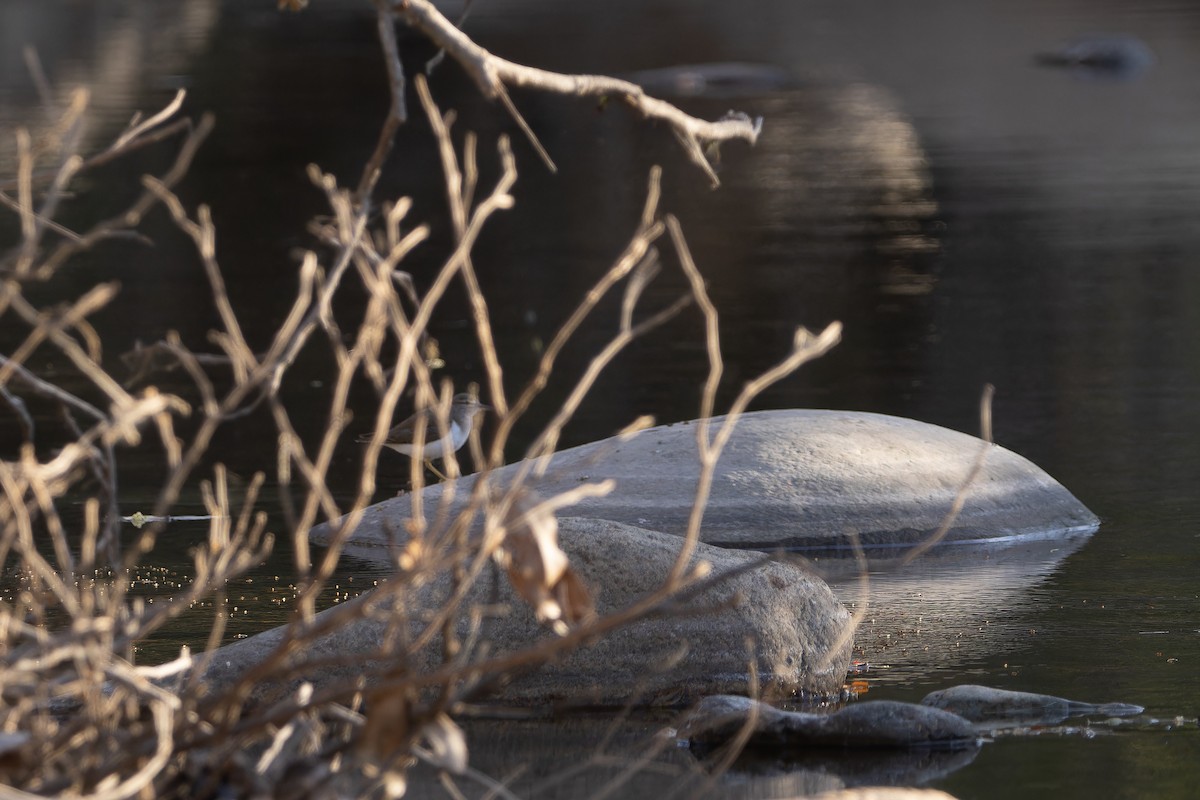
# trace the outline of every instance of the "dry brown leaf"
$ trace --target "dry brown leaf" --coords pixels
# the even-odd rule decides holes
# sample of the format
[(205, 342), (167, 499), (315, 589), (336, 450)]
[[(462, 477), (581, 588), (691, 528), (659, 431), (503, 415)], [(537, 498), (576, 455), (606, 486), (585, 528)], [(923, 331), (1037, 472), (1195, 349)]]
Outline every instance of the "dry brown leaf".
[[(585, 584), (576, 572), (569, 566), (555, 588), (558, 601), (564, 612), (565, 621), (571, 625), (575, 625), (595, 615), (594, 605), (591, 595)], [(566, 631), (559, 631), (560, 635)]]
[(399, 798), (407, 791), (406, 765), (412, 763), (411, 759), (397, 759), (398, 755), (405, 753), (416, 743), (425, 745), (425, 753), (416, 748), (422, 760), (436, 767), (457, 775), (463, 774), (468, 768), (468, 750), (465, 735), (459, 726), (444, 712), (439, 712), (433, 719), (421, 724), (414, 741), (409, 741), (411, 705), (403, 692), (393, 691), (376, 691), (368, 699), (366, 719), (358, 744), (359, 753), (365, 758), (365, 773), (380, 779), (385, 787), (385, 796)]
[(359, 752), (385, 763), (396, 754), (410, 745), (408, 739), (410, 706), (403, 692), (395, 691), (375, 691), (368, 697), (366, 717), (358, 745)]
[(594, 610), (590, 594), (580, 577), (572, 570), (567, 554), (559, 547), (556, 515), (531, 492), (526, 492), (515, 502), (506, 520), (506, 535), (495, 557), (506, 570), (514, 589), (533, 608), (539, 622), (549, 622), (557, 633), (564, 634), (569, 624), (574, 624), (591, 615)]

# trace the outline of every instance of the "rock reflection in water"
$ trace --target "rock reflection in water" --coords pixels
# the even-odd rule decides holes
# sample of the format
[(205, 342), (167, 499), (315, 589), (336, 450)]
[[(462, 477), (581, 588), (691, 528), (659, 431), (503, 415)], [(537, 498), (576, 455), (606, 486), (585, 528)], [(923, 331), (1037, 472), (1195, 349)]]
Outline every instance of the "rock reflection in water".
[[(747, 750), (725, 771), (714, 773), (720, 759), (679, 746), (673, 734), (674, 719), (658, 717), (615, 718), (609, 715), (577, 715), (565, 720), (479, 720), (463, 722), (473, 769), (502, 783), (517, 796), (549, 800), (595, 796), (608, 790), (609, 796), (668, 797), (722, 797), (751, 798), (800, 797), (852, 787), (922, 785), (939, 779), (972, 763), (979, 749), (952, 751), (923, 749), (851, 751), (835, 748), (788, 752)], [(419, 765), (408, 774), (412, 796), (440, 796), (444, 790), (441, 777), (429, 766)], [(466, 797), (483, 797), (488, 789), (470, 777), (455, 780)]]
[(91, 108), (105, 124), (89, 126), (90, 139), (82, 146), (89, 151), (111, 133), (111, 128), (126, 123), (146, 91), (162, 90), (162, 99), (149, 100), (147, 106), (162, 107), (170, 96), (169, 89), (181, 88), (189, 59), (200, 51), (219, 18), (219, 0), (191, 0), (185, 3), (147, 3), (130, 0), (98, 0), (88, 3), (59, 3), (40, 0), (8, 0), (0, 5), (0, 168), (10, 167), (15, 154), (15, 140), (10, 131), (18, 125), (29, 126), (35, 143), (53, 128), (57, 115), (45, 113), (23, 54), (28, 47), (37, 57), (57, 101), (62, 101), (77, 89), (85, 89), (91, 97)]
[(778, 751), (747, 750), (720, 779), (720, 785), (739, 788), (738, 797), (801, 797), (826, 791), (869, 786), (922, 786), (945, 777), (971, 764), (979, 752), (979, 747), (959, 750), (910, 749), (906, 750), (859, 750), (825, 749), (793, 751), (781, 756)]
[[(694, 796), (708, 780), (706, 772), (676, 743), (670, 717), (623, 718), (604, 715), (575, 714), (571, 718), (550, 721), (518, 719), (461, 720), (474, 770), (504, 784), (516, 796), (548, 800), (600, 796), (607, 789), (617, 798), (633, 787), (642, 797)], [(442, 777), (428, 765), (418, 764), (408, 775), (410, 797), (444, 796)], [(466, 777), (454, 781), (468, 798), (487, 795), (487, 787)]]
[(764, 193), (765, 206), (756, 224), (760, 229), (786, 236), (801, 244), (866, 245), (896, 265), (918, 272), (925, 271), (919, 259), (936, 254), (940, 248), (933, 234), (938, 213), (926, 156), (916, 130), (901, 110), (898, 101), (880, 86), (861, 83), (847, 85), (813, 86), (775, 95), (764, 109), (771, 124), (765, 127), (757, 156), (729, 179), (734, 186), (750, 180)]
[[(976, 664), (994, 662), (1000, 667), (1023, 639), (1033, 634), (1024, 623), (1028, 607), (1037, 601), (1034, 588), (1048, 579), (1065, 559), (1088, 542), (1088, 535), (1031, 542), (1017, 546), (954, 546), (935, 549), (909, 566), (877, 565), (869, 575), (866, 613), (855, 638), (856, 657), (869, 663), (865, 677), (870, 685), (921, 686), (945, 686), (940, 676), (959, 675)], [(862, 583), (848, 574), (852, 569), (847, 561), (830, 587), (854, 612), (864, 601)]]
[[(600, 796), (674, 797), (753, 798), (800, 797), (851, 787), (874, 785), (919, 785), (936, 780), (971, 763), (978, 750), (848, 751), (836, 748), (781, 754), (747, 750), (728, 770), (713, 774), (718, 761), (697, 755), (676, 743), (672, 726), (676, 720), (660, 717), (615, 718), (609, 715), (577, 715), (569, 719), (549, 721), (519, 720), (480, 720), (464, 722), (473, 769), (503, 783), (515, 796), (547, 800)], [(411, 796), (443, 796), (442, 778), (429, 766), (419, 765), (408, 774)], [(455, 781), (466, 797), (483, 797), (489, 790), (478, 781), (461, 777)]]

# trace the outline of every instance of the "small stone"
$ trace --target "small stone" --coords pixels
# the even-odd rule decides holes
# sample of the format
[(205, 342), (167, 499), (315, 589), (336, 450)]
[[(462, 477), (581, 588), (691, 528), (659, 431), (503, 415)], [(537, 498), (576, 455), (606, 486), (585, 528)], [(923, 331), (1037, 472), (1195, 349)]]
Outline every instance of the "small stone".
[(1144, 707), (1121, 703), (1091, 704), (1049, 695), (1005, 690), (976, 685), (961, 685), (931, 693), (921, 700), (921, 704), (955, 713), (975, 723), (1027, 723), (1031, 722), (1056, 723), (1075, 715), (1098, 714), (1113, 717), (1130, 716), (1144, 712)]
[(750, 698), (726, 695), (707, 697), (698, 704), (680, 731), (680, 736), (700, 745), (716, 746), (738, 735), (752, 715), (757, 716), (747, 744), (762, 747), (919, 747), (968, 748), (978, 746), (978, 734), (968, 721), (952, 713), (921, 705), (891, 701), (876, 701), (851, 704), (831, 714), (818, 714), (782, 711)]

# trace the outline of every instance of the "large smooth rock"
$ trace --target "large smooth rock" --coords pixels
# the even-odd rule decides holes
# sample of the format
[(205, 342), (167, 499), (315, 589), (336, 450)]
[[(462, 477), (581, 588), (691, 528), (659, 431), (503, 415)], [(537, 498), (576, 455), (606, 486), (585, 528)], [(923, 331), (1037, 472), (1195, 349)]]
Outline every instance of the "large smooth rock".
[[(537, 705), (561, 703), (614, 706), (629, 704), (678, 705), (707, 694), (749, 692), (748, 664), (754, 662), (762, 690), (772, 695), (799, 693), (830, 695), (839, 690), (850, 659), (850, 641), (831, 653), (850, 617), (824, 582), (794, 566), (770, 561), (755, 553), (724, 550), (701, 545), (692, 560), (710, 562), (712, 575), (744, 570), (700, 594), (677, 601), (674, 612), (622, 626), (542, 667), (497, 683), (489, 696), (510, 703)], [(679, 551), (679, 537), (600, 520), (566, 518), (559, 521), (560, 545), (593, 594), (600, 615), (623, 609), (661, 586)], [(253, 696), (262, 700), (293, 688), (300, 678), (321, 686), (366, 675), (368, 683), (396, 659), (380, 651), (389, 629), (396, 640), (397, 612), (390, 602), (379, 602), (382, 589), (351, 602), (372, 606), (370, 613), (291, 653), (287, 669), (258, 681)], [(483, 637), (494, 656), (517, 652), (555, 636), (537, 623), (530, 608), (515, 596), (505, 576), (486, 573), (470, 592), (457, 621), (461, 636), (468, 635), (470, 610), (487, 607)], [(269, 655), (286, 635), (281, 627), (219, 649), (204, 677), (215, 689), (230, 684)], [(414, 638), (425, 628), (424, 615), (439, 607), (450, 589), (447, 573), (422, 588), (400, 587), (395, 594), (409, 611), (408, 632)], [(442, 642), (440, 633), (409, 659), (408, 668), (421, 674), (441, 666)], [(305, 663), (338, 661), (311, 670)], [(318, 615), (318, 621), (338, 611), (337, 607)], [(746, 565), (757, 560), (761, 565), (748, 570)]]
[[(848, 534), (856, 534), (865, 547), (887, 551), (921, 542), (938, 529), (982, 448), (988, 447), (985, 465), (944, 542), (1018, 542), (1095, 530), (1099, 520), (1059, 483), (1029, 461), (1001, 447), (986, 445), (978, 438), (917, 421), (871, 413), (813, 410), (783, 410), (748, 413), (741, 418), (718, 464), (701, 532), (702, 541), (720, 546), (767, 549), (800, 548), (824, 555), (848, 554)], [(615, 491), (605, 497), (586, 499), (570, 507), (569, 514), (617, 521), (674, 534), (685, 533), (699, 472), (696, 439), (698, 423), (688, 422), (651, 428), (625, 441), (610, 439), (557, 453), (543, 477), (529, 479), (528, 484), (545, 498), (606, 478), (616, 482)], [(347, 546), (355, 553), (369, 557), (388, 557), (379, 551), (411, 515), (411, 497), (404, 495), (369, 507)], [(451, 511), (461, 509), (479, 475), (457, 480)], [(487, 479), (500, 488), (507, 485), (524, 465), (513, 464), (492, 472)], [(428, 514), (445, 498), (445, 483), (423, 490)], [(327, 544), (337, 528), (335, 523), (315, 527), (312, 539)]]

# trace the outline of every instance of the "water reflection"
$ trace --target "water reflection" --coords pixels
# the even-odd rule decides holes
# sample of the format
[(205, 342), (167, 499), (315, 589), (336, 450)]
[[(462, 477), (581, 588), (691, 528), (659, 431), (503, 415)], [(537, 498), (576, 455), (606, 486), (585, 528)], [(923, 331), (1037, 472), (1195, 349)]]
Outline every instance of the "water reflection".
[[(284, 544), (276, 548), (263, 563), (226, 583), (222, 600), (211, 594), (190, 600), (195, 574), (194, 550), (208, 546), (208, 525), (191, 522), (174, 522), (164, 528), (151, 557), (143, 559), (124, 576), (129, 596), (153, 609), (175, 603), (179, 613), (164, 627), (138, 642), (133, 649), (138, 664), (161, 664), (179, 656), (181, 647), (188, 646), (194, 654), (205, 650), (220, 616), (224, 644), (291, 622), (299, 589), (290, 547)], [(316, 600), (321, 609), (355, 598), (395, 573), (389, 565), (344, 558)], [(20, 593), (28, 590), (30, 576), (9, 561), (0, 570), (0, 602), (11, 604), (20, 601)], [(117, 579), (109, 570), (99, 570), (94, 573), (76, 574), (73, 579), (89, 590), (98, 585), (101, 596)], [(66, 611), (52, 605), (44, 623), (53, 628), (70, 622)], [(69, 512), (63, 521), (71, 531), (83, 524)], [(134, 531), (126, 526), (125, 553), (133, 546)], [(268, 528), (279, 531), (281, 521), (275, 520)], [(53, 562), (53, 553), (45, 552), (47, 560)], [(49, 552), (49, 542), (40, 543)]]
[(978, 747), (948, 751), (917, 748), (905, 750), (872, 749), (854, 750), (820, 749), (767, 752), (752, 750), (746, 752), (719, 779), (718, 785), (729, 795), (744, 798), (804, 797), (830, 791), (860, 787), (899, 786), (922, 786), (947, 777), (971, 764), (980, 752)]
[(672, 98), (701, 96), (710, 97), (735, 97), (768, 93), (781, 90), (789, 86), (792, 81), (785, 71), (769, 65), (731, 62), (672, 66), (640, 71), (623, 76), (627, 80), (637, 84), (647, 93), (656, 96)]
[(1028, 622), (1040, 597), (1034, 590), (1062, 568), (1063, 562), (1087, 543), (1091, 536), (1079, 535), (1066, 538), (1024, 543), (1019, 546), (949, 546), (935, 549), (913, 563), (889, 569), (873, 569), (865, 584), (849, 576), (830, 581), (839, 598), (863, 617), (855, 638), (856, 657), (867, 663), (862, 677), (873, 688), (899, 685), (912, 688), (915, 696), (917, 687), (945, 688), (955, 675), (960, 677), (975, 665), (996, 660), (998, 654), (1015, 652), (1023, 641), (1036, 634)]
[[(975, 749), (946, 752), (926, 749), (845, 751), (836, 748), (781, 752), (745, 751), (732, 766), (717, 771), (718, 754), (695, 754), (675, 740), (672, 726), (676, 720), (635, 715), (629, 718), (577, 715), (570, 720), (541, 721), (519, 720), (476, 720), (463, 723), (475, 769), (501, 782), (518, 796), (550, 800), (602, 796), (685, 798), (703, 796), (717, 798), (759, 798), (802, 797), (851, 787), (889, 785), (921, 785), (941, 779), (970, 764), (979, 752)], [(427, 791), (434, 797), (445, 783), (429, 768), (420, 766), (409, 775), (411, 789), (421, 796)], [(484, 797), (487, 788), (472, 779), (461, 779), (457, 784), (467, 797)]]
[[(731, 193), (754, 190), (765, 202), (748, 228), (756, 236), (767, 234), (790, 251), (798, 270), (830, 272), (846, 257), (889, 270), (900, 264), (912, 271), (924, 271), (939, 248), (934, 232), (938, 212), (926, 155), (911, 121), (900, 110), (897, 99), (880, 86), (858, 83), (847, 86), (813, 86), (778, 94), (765, 103), (765, 112), (772, 124), (764, 128), (760, 151), (728, 176)], [(867, 253), (854, 253), (851, 248), (866, 245)]]
[(28, 47), (35, 53), (55, 99), (60, 101), (78, 88), (87, 89), (92, 99), (91, 107), (96, 116), (84, 145), (89, 150), (105, 139), (114, 124), (124, 124), (148, 90), (186, 86), (192, 61), (204, 47), (218, 20), (221, 0), (197, 0), (184, 3), (149, 3), (126, 0), (99, 0), (85, 4), (33, 0), (8, 0), (0, 6), (0, 170), (11, 170), (16, 150), (12, 132), (18, 125), (31, 127), (35, 143), (54, 123), (53, 115), (42, 107), (35, 80), (23, 55)]

